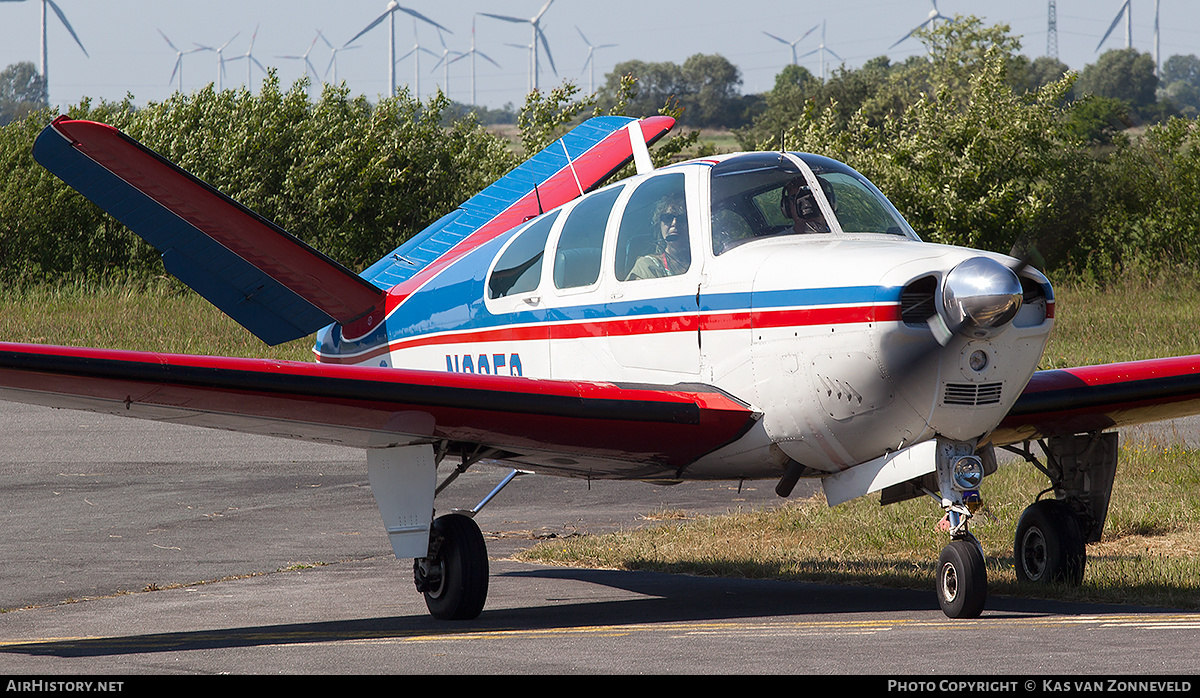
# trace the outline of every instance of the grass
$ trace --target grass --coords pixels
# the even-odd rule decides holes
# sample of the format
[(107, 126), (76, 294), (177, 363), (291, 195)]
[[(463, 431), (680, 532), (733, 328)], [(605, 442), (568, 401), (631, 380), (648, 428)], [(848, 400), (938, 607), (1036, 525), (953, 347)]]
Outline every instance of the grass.
[(275, 347), (269, 347), (195, 293), (171, 279), (89, 285), (39, 286), (6, 293), (0, 301), (0, 340), (5, 341), (177, 353), (312, 361), (313, 338), (300, 339)]
[(1160, 277), (1153, 280), (1137, 277), (1109, 287), (1101, 291), (1091, 287), (1067, 285), (1056, 287), (1056, 324), (1050, 343), (1045, 352), (1040, 368), (1056, 368), (1200, 353), (1200, 334), (1195, 331), (1200, 325), (1200, 278), (1186, 273), (1176, 277)]
[[(946, 544), (946, 535), (935, 528), (943, 512), (926, 497), (880, 508), (875, 498), (864, 497), (830, 509), (820, 493), (808, 499), (787, 501), (774, 508), (697, 517), (684, 511), (656, 512), (650, 525), (611, 534), (545, 541), (519, 554), (523, 560), (552, 564), (750, 578), (775, 579), (931, 590), (938, 551)], [(1030, 465), (1009, 463), (985, 481), (986, 510), (975, 519), (973, 530), (985, 549), (990, 593), (1058, 598), (1068, 600), (1200, 608), (1200, 476), (1200, 454), (1172, 445), (1145, 441), (1124, 445), (1103, 541), (1088, 546), (1088, 565), (1083, 587), (1029, 587), (1015, 582), (1012, 542), (1021, 511), (1046, 484), (1045, 478)]]

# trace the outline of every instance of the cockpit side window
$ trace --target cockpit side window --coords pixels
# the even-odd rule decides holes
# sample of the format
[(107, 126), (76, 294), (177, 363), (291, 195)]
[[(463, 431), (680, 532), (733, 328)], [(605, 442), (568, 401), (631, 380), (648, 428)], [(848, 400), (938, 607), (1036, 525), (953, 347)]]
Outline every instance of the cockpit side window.
[(651, 177), (638, 186), (630, 198), (624, 210), (616, 243), (615, 273), (618, 280), (627, 281), (671, 276), (687, 273), (691, 262), (689, 224), (686, 201), (685, 175), (680, 172)]
[(559, 213), (557, 210), (537, 219), (524, 230), (520, 232), (504, 251), (495, 266), (488, 281), (489, 298), (495, 299), (510, 295), (536, 290), (540, 282), (543, 259), (548, 236)]

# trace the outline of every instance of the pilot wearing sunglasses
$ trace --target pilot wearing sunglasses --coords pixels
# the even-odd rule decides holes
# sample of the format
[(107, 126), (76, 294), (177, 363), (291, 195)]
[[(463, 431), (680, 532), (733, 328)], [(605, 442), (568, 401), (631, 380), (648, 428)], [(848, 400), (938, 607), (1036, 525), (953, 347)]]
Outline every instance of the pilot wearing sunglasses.
[(651, 254), (644, 255), (638, 258), (626, 278), (628, 280), (665, 277), (685, 273), (690, 265), (690, 242), (688, 232), (688, 223), (683, 196), (666, 198), (658, 207), (658, 212), (654, 219), (657, 230), (655, 251)]

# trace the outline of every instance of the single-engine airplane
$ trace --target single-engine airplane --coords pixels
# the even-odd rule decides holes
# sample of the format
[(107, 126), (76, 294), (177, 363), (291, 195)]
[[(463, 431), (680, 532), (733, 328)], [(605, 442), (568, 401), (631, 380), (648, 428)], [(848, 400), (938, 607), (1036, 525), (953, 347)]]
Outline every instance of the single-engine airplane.
[[(1035, 501), (1021, 516), (1014, 545), (1016, 572), (1021, 580), (1082, 582), (1087, 541), (1099, 540), (1118, 459), (1114, 426), (1200, 413), (1200, 356), (1063, 370), (1035, 371), (1053, 325), (1055, 298), (1046, 276), (1018, 259), (922, 241), (888, 199), (861, 174), (833, 159), (790, 151), (731, 154), (653, 168), (647, 147), (673, 127), (671, 118), (598, 117), (585, 122), (357, 275), (109, 126), (61, 117), (43, 131), (33, 148), (36, 160), (160, 250), (166, 268), (269, 345), (317, 333), (314, 364), (16, 344), (0, 344), (0, 399), (339, 444), (366, 449), (369, 481), (396, 557), (414, 559), (415, 582), (435, 618), (474, 619), (485, 605), (489, 577), (485, 543), (473, 516), (495, 493), (471, 510), (435, 515), (435, 497), (463, 470), (481, 462), (513, 468), (496, 492), (520, 472), (651, 481), (773, 479), (785, 498), (800, 478), (820, 478), (830, 506), (877, 491), (883, 504), (921, 496), (935, 499), (950, 539), (939, 559), (935, 592), (949, 617), (978, 617), (988, 594), (983, 552), (968, 528), (999, 446), (1024, 455), (1048, 476), (1057, 498)], [(602, 187), (606, 179), (632, 159), (639, 174)], [(439, 465), (453, 467), (438, 484)]]

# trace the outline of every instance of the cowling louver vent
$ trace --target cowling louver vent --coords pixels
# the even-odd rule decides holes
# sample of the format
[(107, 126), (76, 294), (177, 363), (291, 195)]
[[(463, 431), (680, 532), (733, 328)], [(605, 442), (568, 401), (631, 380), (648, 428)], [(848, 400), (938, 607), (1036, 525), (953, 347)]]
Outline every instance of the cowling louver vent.
[(946, 383), (943, 397), (943, 404), (962, 406), (978, 406), (996, 404), (1000, 402), (1002, 391), (1002, 383), (995, 383), (974, 384), (966, 383)]
[(937, 289), (937, 282), (936, 278), (929, 276), (917, 280), (904, 287), (901, 292), (901, 318), (904, 323), (912, 325), (922, 325), (936, 313), (935, 296)]

